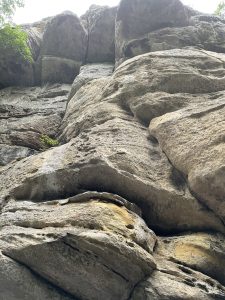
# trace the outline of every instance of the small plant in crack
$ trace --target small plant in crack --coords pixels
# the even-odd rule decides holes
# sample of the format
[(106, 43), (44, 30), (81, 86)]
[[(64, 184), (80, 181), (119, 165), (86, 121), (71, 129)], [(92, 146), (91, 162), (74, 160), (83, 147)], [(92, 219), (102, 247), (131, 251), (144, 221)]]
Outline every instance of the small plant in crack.
[(47, 135), (43, 135), (45, 134), (41, 135), (40, 140), (44, 146), (49, 148), (51, 147), (55, 147), (59, 145), (59, 141), (56, 139), (51, 138)]

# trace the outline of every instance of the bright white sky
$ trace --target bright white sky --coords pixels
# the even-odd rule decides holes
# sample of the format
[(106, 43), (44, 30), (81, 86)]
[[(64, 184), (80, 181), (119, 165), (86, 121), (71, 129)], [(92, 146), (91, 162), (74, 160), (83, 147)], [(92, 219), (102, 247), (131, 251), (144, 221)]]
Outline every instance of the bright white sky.
[[(41, 19), (46, 17), (55, 15), (63, 11), (68, 10), (75, 12), (79, 16), (83, 14), (89, 7), (92, 4), (115, 6), (119, 3), (119, 0), (35, 0), (25, 0), (25, 7), (17, 10), (13, 20), (16, 24), (27, 23), (31, 23), (35, 21), (41, 20)], [(218, 4), (221, 0), (180, 0), (185, 4), (190, 6), (197, 10), (207, 13), (213, 13), (215, 10)]]

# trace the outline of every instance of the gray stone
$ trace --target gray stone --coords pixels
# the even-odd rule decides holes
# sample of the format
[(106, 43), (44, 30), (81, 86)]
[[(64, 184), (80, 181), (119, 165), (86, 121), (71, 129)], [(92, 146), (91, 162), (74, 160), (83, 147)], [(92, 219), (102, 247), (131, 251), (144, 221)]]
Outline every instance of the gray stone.
[[(154, 233), (149, 229), (141, 218), (121, 204), (112, 203), (111, 199), (116, 199), (116, 195), (104, 195), (104, 201), (98, 199), (95, 192), (95, 200), (91, 198), (91, 194), (85, 196), (81, 201), (74, 203), (71, 198), (68, 202), (62, 201), (55, 201), (38, 204), (27, 202), (16, 203), (12, 201), (7, 204), (1, 214), (0, 247), (3, 254), (27, 267), (55, 286), (80, 299), (100, 300), (111, 299), (117, 299), (126, 300), (137, 283), (152, 273), (156, 266), (155, 262), (152, 256), (153, 250), (156, 240)], [(33, 282), (36, 289), (37, 282)], [(109, 203), (106, 198), (111, 198)]]
[(157, 268), (148, 279), (142, 282), (135, 288), (131, 297), (132, 300), (166, 300), (183, 299), (187, 300), (192, 299), (205, 299), (209, 300), (216, 299), (225, 299), (224, 277), (225, 271), (224, 255), (225, 241), (224, 235), (216, 234), (218, 233), (210, 234), (201, 232), (196, 233), (159, 238), (154, 254), (157, 264)]
[(40, 87), (28, 88), (7, 88), (0, 91), (1, 104), (0, 105), (0, 165), (4, 165), (15, 159), (20, 159), (31, 155), (41, 150), (46, 149), (46, 145), (42, 141), (42, 136), (46, 135), (54, 138), (58, 133), (58, 131), (66, 105), (68, 93), (70, 89), (70, 85), (47, 85), (41, 88)]
[(70, 100), (83, 85), (94, 79), (95, 79), (112, 75), (114, 67), (114, 65), (109, 63), (104, 63), (98, 64), (94, 63), (96, 64), (88, 64), (81, 67), (79, 75), (76, 77), (72, 85), (70, 93), (68, 99)]
[(48, 299), (57, 300), (74, 300), (74, 296), (73, 298), (53, 286), (48, 282), (44, 280), (37, 275), (28, 268), (22, 264), (16, 261), (1, 253), (0, 254), (0, 290), (1, 298), (5, 300), (31, 300), (29, 299), (37, 300), (50, 300)]
[[(60, 140), (64, 145), (30, 158), (25, 159), (15, 164), (9, 164), (7, 168), (3, 168), (0, 176), (2, 184), (2, 196), (12, 195), (17, 199), (30, 199), (37, 201), (73, 195), (85, 190), (95, 190), (115, 193), (137, 204), (143, 211), (145, 220), (150, 227), (165, 232), (191, 230), (214, 230), (224, 232), (224, 226), (219, 218), (192, 195), (185, 179), (168, 160), (155, 139), (150, 137), (148, 133), (148, 126), (151, 118), (166, 114), (169, 110), (177, 110), (182, 102), (184, 107), (198, 99), (195, 94), (222, 91), (224, 86), (223, 71), (223, 62), (219, 59), (201, 51), (193, 50), (175, 50), (151, 53), (132, 59), (121, 65), (111, 77), (93, 80), (81, 88), (69, 102), (60, 130), (61, 134)], [(141, 110), (146, 112), (142, 120)], [(215, 70), (220, 71), (218, 76)], [(170, 106), (166, 101), (171, 101)]]
[[(217, 95), (207, 101), (203, 101), (192, 105), (187, 108), (182, 109), (160, 117), (153, 120), (150, 125), (150, 133), (155, 136), (159, 142), (161, 147), (173, 165), (186, 176), (189, 183), (190, 188), (198, 199), (217, 214), (224, 222), (225, 220), (224, 182), (225, 178), (224, 169), (225, 165), (224, 152), (224, 118), (225, 106), (224, 95)], [(177, 143), (177, 147), (172, 147), (172, 141)]]
[(116, 43), (116, 59), (117, 65), (121, 63), (123, 56), (123, 52), (124, 46), (127, 42), (131, 40), (136, 39), (143, 35), (156, 30), (168, 27), (180, 27), (187, 26), (189, 22), (188, 13), (182, 3), (178, 0), (157, 0), (159, 1), (151, 0), (122, 0), (119, 5), (118, 10), (116, 21), (116, 35), (115, 39)]
[[(207, 50), (221, 52), (225, 52), (225, 45), (224, 41), (225, 37), (225, 24), (221, 22), (221, 19), (212, 16), (211, 19), (212, 19), (211, 23), (205, 20), (211, 16), (196, 16), (189, 21), (191, 25), (186, 27), (170, 28), (161, 29), (147, 34), (140, 38), (131, 40), (124, 44), (123, 49), (123, 57), (121, 61), (144, 53), (158, 51), (180, 48), (183, 48), (189, 46), (194, 46), (198, 48), (202, 48)], [(212, 29), (214, 34), (212, 36)]]
[(49, 56), (65, 58), (73, 60), (79, 63), (81, 63), (84, 59), (86, 47), (86, 34), (84, 29), (80, 22), (79, 18), (74, 14), (70, 12), (65, 12), (50, 19), (46, 26), (46, 28), (44, 32), (43, 41), (41, 49), (41, 56)]
[(5, 165), (14, 160), (23, 158), (34, 154), (37, 152), (33, 149), (30, 149), (26, 147), (21, 146), (17, 146), (4, 144), (0, 144), (0, 166), (1, 166)]
[(78, 63), (70, 59), (48, 56), (44, 56), (43, 58), (42, 56), (41, 69), (41, 80), (42, 84), (49, 83), (68, 83), (66, 84), (72, 83), (74, 79), (79, 73), (80, 67), (80, 63)]
[[(175, 268), (164, 271), (155, 271), (150, 278), (145, 281), (140, 283), (135, 289), (130, 299), (133, 300), (197, 300), (211, 300), (218, 299), (222, 300), (225, 299), (225, 290), (217, 281), (213, 281), (211, 278), (197, 274), (197, 276), (193, 276), (194, 274), (188, 276), (185, 272), (181, 272), (179, 268)], [(193, 271), (189, 269), (184, 267), (183, 269), (187, 272), (194, 273)]]
[(105, 6), (92, 5), (89, 9), (81, 18), (81, 20), (85, 27), (87, 32), (88, 40), (87, 50), (85, 59), (86, 63), (105, 62), (114, 62), (115, 58), (115, 22), (117, 7), (110, 8)]

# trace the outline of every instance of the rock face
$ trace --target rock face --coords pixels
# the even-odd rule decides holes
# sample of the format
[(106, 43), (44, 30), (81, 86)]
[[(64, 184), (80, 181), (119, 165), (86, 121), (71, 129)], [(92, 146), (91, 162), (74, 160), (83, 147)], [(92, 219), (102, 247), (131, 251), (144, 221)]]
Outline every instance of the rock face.
[(41, 50), (41, 54), (44, 55), (71, 59), (78, 62), (82, 62), (84, 58), (85, 46), (86, 38), (84, 29), (81, 24), (79, 18), (75, 15), (69, 12), (65, 12), (56, 16), (50, 20), (47, 24), (44, 34), (43, 38), (43, 42)]
[[(35, 71), (46, 84), (41, 87), (10, 87), (0, 90), (0, 292), (3, 300), (70, 300), (206, 300), (225, 299), (225, 151), (224, 146), (225, 118), (225, 55), (223, 51), (223, 21), (215, 16), (202, 15), (182, 5), (179, 1), (163, 0), (122, 0), (118, 9), (116, 29), (117, 68), (111, 63), (96, 62), (79, 67), (86, 58), (79, 57), (80, 33), (85, 33), (80, 20), (74, 15), (67, 13), (49, 19), (45, 25), (38, 23), (29, 30), (42, 34), (43, 28), (47, 28), (44, 35), (49, 34), (49, 40), (44, 40), (40, 53), (36, 49), (35, 38), (30, 45), (36, 58)], [(88, 46), (82, 54), (97, 61), (102, 61), (96, 56), (97, 40), (102, 31), (101, 24), (111, 29), (114, 9), (92, 6), (82, 19), (87, 31), (91, 28)], [(109, 41), (103, 33), (100, 55), (102, 59), (108, 52)], [(76, 33), (78, 49), (66, 33), (71, 37)], [(48, 84), (56, 81), (66, 81), (74, 84)], [(63, 46), (57, 39), (62, 34), (65, 39)], [(84, 23), (91, 14), (91, 27)], [(58, 46), (51, 52), (46, 44)], [(214, 35), (209, 35), (209, 28), (213, 28)]]
[(52, 137), (57, 136), (59, 128), (66, 105), (67, 97), (70, 87), (66, 85), (52, 85), (41, 88), (8, 88), (0, 90), (0, 96), (1, 100), (0, 107), (0, 166), (4, 165), (15, 159), (20, 159), (31, 155), (49, 146), (42, 141), (42, 136), (45, 135)]
[(104, 63), (98, 63), (99, 64), (95, 63), (91, 64), (87, 64), (82, 67), (81, 67), (79, 75), (76, 77), (72, 85), (70, 93), (68, 99), (70, 100), (83, 85), (92, 80), (97, 79), (102, 77), (106, 77), (112, 75), (114, 67), (114, 64)]
[(50, 56), (44, 56), (43, 58), (42, 56), (41, 78), (42, 84), (49, 83), (54, 83), (61, 82), (65, 83), (70, 84), (73, 80), (79, 73), (80, 69), (80, 63), (78, 63), (70, 59), (56, 57)]
[(76, 75), (78, 75), (80, 66), (85, 59), (86, 43), (86, 33), (77, 16), (69, 12), (65, 12), (52, 18), (48, 23), (45, 30), (41, 50), (41, 63), (42, 67), (41, 80), (42, 83), (49, 82), (72, 83), (72, 82)]
[[(21, 201), (17, 206), (8, 204), (7, 209), (2, 212), (0, 247), (4, 255), (28, 267), (59, 288), (80, 299), (127, 299), (134, 286), (152, 272), (156, 266), (154, 259), (151, 254), (156, 240), (154, 233), (150, 230), (138, 215), (126, 208), (126, 201), (121, 201), (121, 196), (117, 201), (116, 196), (94, 194), (92, 200), (92, 194), (87, 194), (82, 197), (73, 197), (66, 200), (49, 202), (41, 204), (35, 204)], [(47, 266), (42, 257), (48, 257)], [(10, 218), (11, 226), (7, 225)], [(12, 285), (18, 282), (7, 283)], [(6, 237), (10, 234), (10, 240)]]
[(101, 7), (103, 6), (92, 5), (88, 11), (81, 18), (83, 24), (86, 29), (87, 33), (88, 41), (85, 60), (86, 60), (86, 63), (109, 62), (114, 62), (115, 58), (115, 38), (114, 40), (115, 32), (115, 20), (116, 16), (117, 8)]
[(119, 5), (116, 22), (116, 58), (119, 62), (123, 55), (123, 50), (124, 46), (127, 41), (135, 39), (143, 35), (148, 33), (162, 28), (171, 27), (182, 27), (188, 25), (188, 14), (180, 0), (161, 0), (157, 1), (153, 0), (122, 0)]
[(174, 1), (168, 0), (162, 0), (158, 1), (152, 0), (123, 0), (120, 4), (118, 11), (116, 22), (116, 64), (118, 65), (127, 59), (135, 56), (149, 52), (181, 48), (188, 46), (194, 46), (212, 51), (221, 52), (225, 52), (224, 44), (225, 30), (224, 20), (218, 18), (220, 17), (203, 15), (200, 13), (191, 11), (188, 7), (183, 6), (179, 0)]

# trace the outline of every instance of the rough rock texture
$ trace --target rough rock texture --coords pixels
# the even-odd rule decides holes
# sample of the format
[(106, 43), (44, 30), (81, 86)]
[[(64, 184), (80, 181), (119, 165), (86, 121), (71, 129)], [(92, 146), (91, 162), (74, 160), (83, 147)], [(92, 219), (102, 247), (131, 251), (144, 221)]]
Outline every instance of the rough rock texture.
[[(154, 234), (139, 216), (126, 208), (126, 201), (122, 202), (120, 196), (117, 204), (116, 197), (105, 194), (99, 196), (105, 199), (99, 200), (96, 192), (95, 199), (91, 199), (91, 195), (86, 195), (81, 199), (74, 197), (61, 201), (55, 201), (39, 204), (27, 202), (9, 203), (4, 209), (1, 216), (0, 247), (2, 254), (28, 267), (33, 271), (68, 293), (81, 299), (127, 299), (136, 284), (152, 272), (156, 266), (152, 254), (156, 239)], [(47, 263), (42, 257), (47, 257)], [(110, 201), (115, 198), (115, 203)]]
[(165, 238), (160, 239), (154, 253), (157, 264), (157, 270), (154, 271), (150, 278), (138, 285), (134, 291), (131, 299), (140, 300), (160, 299), (164, 300), (181, 299), (189, 300), (202, 299), (225, 299), (224, 277), (225, 267), (224, 260), (225, 258), (224, 253), (225, 239), (224, 235), (216, 234), (198, 233), (196, 234), (191, 234)]
[(80, 64), (75, 61), (70, 59), (57, 57), (49, 56), (43, 56), (42, 59), (41, 78), (42, 84), (49, 83), (59, 83), (57, 82), (70, 84), (73, 80), (79, 73), (80, 69)]
[(44, 55), (59, 57), (65, 58), (72, 59), (78, 62), (82, 62), (84, 58), (85, 46), (86, 41), (86, 37), (84, 29), (81, 24), (79, 18), (74, 14), (70, 12), (65, 12), (58, 15), (53, 18), (47, 23), (43, 38), (43, 42), (41, 50), (41, 54)]
[(78, 17), (70, 12), (65, 12), (58, 15), (53, 18), (47, 23), (43, 38), (40, 57), (41, 61), (42, 74), (41, 79), (42, 83), (47, 82), (72, 83), (74, 78), (79, 72), (80, 65), (81, 65), (85, 58), (85, 54), (87, 45), (87, 39), (85, 31)]
[(114, 62), (115, 58), (115, 38), (114, 40), (115, 32), (115, 22), (117, 7), (111, 8), (104, 6), (92, 5), (86, 13), (80, 18), (87, 32), (87, 37), (88, 41), (85, 59), (86, 63), (105, 62)]
[(180, 27), (187, 26), (189, 21), (188, 15), (187, 11), (183, 5), (179, 0), (157, 0), (159, 1), (151, 0), (122, 0), (119, 5), (117, 14), (116, 23), (116, 34), (115, 38), (116, 48), (116, 60), (118, 64), (125, 59), (123, 59), (124, 55), (123, 50), (126, 43), (131, 40), (138, 38), (143, 35), (161, 28), (172, 27)]
[[(116, 23), (116, 61), (117, 65), (129, 58), (149, 52), (181, 48), (188, 46), (193, 46), (211, 51), (221, 52), (225, 53), (225, 46), (224, 42), (225, 34), (225, 24), (223, 20), (216, 16), (204, 15), (200, 13), (190, 11), (190, 9), (182, 5), (180, 1), (162, 0), (156, 2), (155, 0), (134, 0), (130, 1), (122, 0), (118, 9), (118, 13)], [(180, 18), (182, 15), (182, 21)]]
[[(218, 17), (199, 14), (175, 0), (122, 0), (117, 18), (116, 44), (120, 47), (119, 65), (115, 70), (112, 64), (97, 63), (84, 65), (76, 79), (65, 66), (80, 65), (81, 60), (56, 53), (40, 54), (36, 60), (35, 76), (51, 73), (45, 81), (55, 81), (55, 76), (63, 80), (69, 76), (74, 85), (47, 84), (42, 87), (7, 88), (0, 91), (0, 298), (7, 300), (70, 300), (220, 300), (225, 300), (225, 154), (224, 144), (225, 120), (225, 56), (223, 48), (224, 24)], [(73, 15), (67, 13), (46, 21), (53, 31), (52, 38), (61, 32), (75, 33), (81, 22)], [(106, 27), (104, 13), (108, 8), (92, 7), (95, 36), (101, 33), (96, 17), (97, 11)], [(68, 36), (66, 41), (55, 50), (77, 51)], [(42, 34), (43, 26), (37, 24), (35, 29)], [(120, 64), (131, 55), (135, 57)]]
[(97, 79), (102, 77), (106, 77), (112, 75), (114, 67), (114, 64), (106, 63), (95, 63), (91, 64), (87, 64), (81, 67), (79, 75), (76, 77), (72, 85), (70, 93), (68, 99), (70, 100), (83, 85), (92, 80)]
[(224, 42), (225, 34), (225, 24), (220, 21), (219, 18), (214, 20), (214, 22), (210, 23), (203, 21), (196, 22), (198, 21), (191, 20), (193, 25), (187, 27), (173, 28), (166, 28), (155, 31), (148, 34), (141, 38), (137, 39), (127, 42), (123, 49), (124, 57), (129, 58), (145, 53), (153, 51), (165, 50), (177, 48), (182, 48), (188, 46), (194, 46), (212, 51), (225, 52), (225, 46)]
[(46, 145), (41, 140), (42, 135), (46, 135), (54, 138), (58, 133), (58, 129), (60, 125), (65, 108), (68, 94), (70, 86), (64, 85), (47, 85), (43, 87), (31, 88), (8, 88), (0, 90), (0, 155), (0, 165), (4, 165), (15, 159), (20, 159), (31, 155), (38, 152), (38, 150), (46, 148)]
[[(150, 126), (151, 133), (159, 140), (161, 147), (168, 157), (173, 165), (180, 171), (181, 171), (188, 180), (190, 188), (197, 197), (207, 206), (211, 208), (225, 223), (225, 201), (224, 196), (225, 192), (225, 188), (224, 184), (225, 180), (225, 144), (224, 146), (225, 137), (224, 133), (225, 119), (224, 115), (225, 111), (225, 103), (224, 94), (206, 100), (180, 110), (160, 117), (153, 120)], [(171, 145), (176, 141), (177, 145), (175, 148)]]

